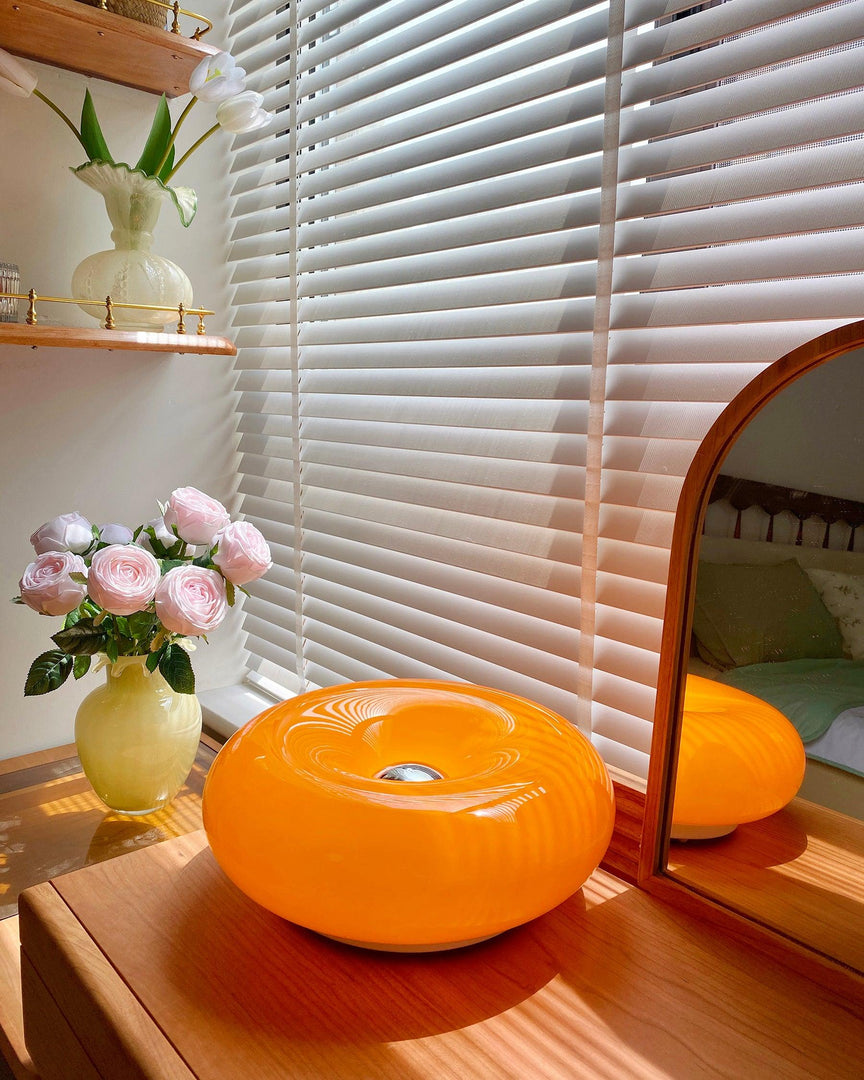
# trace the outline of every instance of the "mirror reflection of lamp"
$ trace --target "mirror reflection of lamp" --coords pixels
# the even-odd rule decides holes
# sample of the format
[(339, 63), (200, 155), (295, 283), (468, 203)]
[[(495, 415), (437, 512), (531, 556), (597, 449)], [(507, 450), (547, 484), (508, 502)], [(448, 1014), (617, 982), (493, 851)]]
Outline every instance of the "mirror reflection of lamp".
[(760, 820), (782, 809), (796, 794), (804, 777), (805, 755), (802, 740), (789, 720), (777, 708), (750, 694), (707, 678), (688, 674), (685, 693), (671, 835), (676, 840), (712, 839), (729, 834), (740, 824)]

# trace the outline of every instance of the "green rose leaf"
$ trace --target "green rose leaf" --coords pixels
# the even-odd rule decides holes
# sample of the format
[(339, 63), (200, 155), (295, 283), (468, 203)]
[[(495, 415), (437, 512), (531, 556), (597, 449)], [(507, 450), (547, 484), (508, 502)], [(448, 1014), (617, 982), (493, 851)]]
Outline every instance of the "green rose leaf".
[(91, 655), (78, 655), (74, 657), (73, 668), (74, 679), (78, 680), (88, 672), (91, 665)]
[(158, 101), (150, 132), (140, 158), (135, 167), (149, 176), (154, 176), (156, 168), (161, 162), (171, 136), (171, 119), (165, 94), (163, 93)]
[(101, 629), (95, 627), (91, 618), (82, 618), (73, 625), (67, 627), (52, 636), (52, 641), (64, 652), (73, 656), (85, 655), (90, 656), (105, 649), (106, 635)]
[(159, 661), (159, 670), (171, 688), (179, 693), (191, 694), (195, 692), (195, 683), (194, 674), (188, 653), (180, 646), (172, 643), (166, 647)]
[(156, 622), (156, 618), (154, 614), (146, 611), (140, 611), (128, 616), (127, 621), (128, 631), (131, 637), (139, 640), (147, 636), (154, 627)]
[(91, 161), (101, 161), (110, 164), (114, 164), (104, 139), (96, 114), (92, 98), (88, 88), (86, 91), (82, 111), (80, 130), (81, 140)]
[(158, 667), (166, 647), (150, 653), (145, 661), (145, 665), (148, 671), (153, 672)]
[(31, 666), (26, 680), (24, 692), (24, 696), (35, 696), (44, 694), (56, 689), (66, 681), (73, 667), (73, 657), (59, 650), (52, 650), (39, 655)]
[(70, 579), (74, 581), (79, 584), (87, 584), (87, 577), (83, 572), (74, 571), (69, 574)]
[(65, 618), (64, 623), (64, 630), (77, 624), (82, 619), (88, 614), (84, 611), (83, 606), (79, 606), (79, 607), (68, 613)]
[(105, 643), (105, 648), (104, 650), (110, 661), (113, 663), (118, 659), (119, 653), (118, 642), (113, 638), (109, 638)]

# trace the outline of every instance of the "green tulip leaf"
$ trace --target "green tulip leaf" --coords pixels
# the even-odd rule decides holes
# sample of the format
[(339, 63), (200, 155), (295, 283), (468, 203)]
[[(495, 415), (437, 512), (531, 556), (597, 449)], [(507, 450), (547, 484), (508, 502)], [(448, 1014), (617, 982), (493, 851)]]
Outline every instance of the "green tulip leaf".
[(159, 670), (171, 688), (179, 693), (190, 694), (195, 693), (195, 678), (188, 653), (179, 645), (172, 643), (163, 652), (159, 662)]
[(31, 666), (25, 683), (24, 696), (35, 696), (44, 694), (56, 689), (66, 681), (73, 667), (73, 657), (59, 650), (52, 650), (39, 655)]
[(173, 168), (175, 157), (175, 147), (172, 145), (165, 163), (158, 175), (158, 179), (165, 184)]
[(163, 93), (158, 102), (150, 131), (140, 158), (134, 168), (150, 176), (156, 175), (155, 170), (162, 160), (171, 135), (171, 119), (165, 94)]
[(110, 164), (114, 163), (106, 144), (96, 114), (89, 88), (85, 93), (81, 119), (81, 140), (91, 161), (101, 161)]

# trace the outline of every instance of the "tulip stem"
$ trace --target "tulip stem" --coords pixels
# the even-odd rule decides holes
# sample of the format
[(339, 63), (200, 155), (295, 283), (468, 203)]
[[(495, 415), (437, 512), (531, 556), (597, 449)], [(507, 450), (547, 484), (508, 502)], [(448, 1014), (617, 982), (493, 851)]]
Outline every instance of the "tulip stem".
[(90, 154), (82, 138), (80, 133), (68, 117), (59, 107), (37, 88), (34, 88), (32, 93), (50, 107), (67, 125), (87, 152), (89, 160)]
[(205, 132), (183, 155), (164, 179), (163, 182), (166, 185), (185, 162), (199, 146), (222, 126), (218, 122)]
[[(163, 155), (157, 166), (153, 171), (153, 176), (158, 178), (168, 159), (172, 147), (173, 147), (180, 128), (192, 108), (199, 99), (194, 95), (187, 104), (178, 119), (171, 134)], [(166, 178), (166, 182), (172, 176), (175, 168)]]

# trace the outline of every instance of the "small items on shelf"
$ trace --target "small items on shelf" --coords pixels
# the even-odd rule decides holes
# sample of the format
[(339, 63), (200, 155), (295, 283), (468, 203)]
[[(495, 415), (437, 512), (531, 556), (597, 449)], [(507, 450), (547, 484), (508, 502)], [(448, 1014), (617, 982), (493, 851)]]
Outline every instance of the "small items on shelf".
[(20, 286), (20, 276), (17, 264), (5, 262), (0, 262), (0, 322), (16, 322), (18, 317), (17, 311), (18, 307), (17, 292)]

